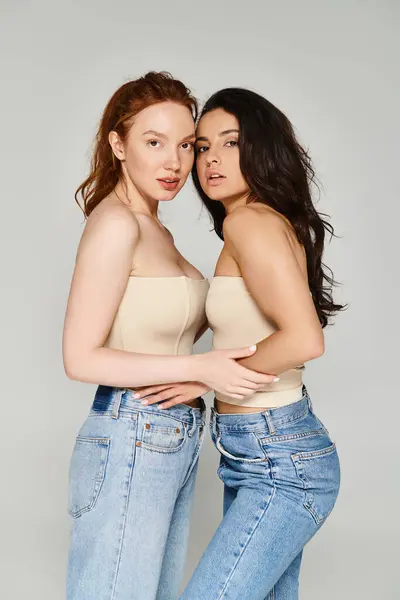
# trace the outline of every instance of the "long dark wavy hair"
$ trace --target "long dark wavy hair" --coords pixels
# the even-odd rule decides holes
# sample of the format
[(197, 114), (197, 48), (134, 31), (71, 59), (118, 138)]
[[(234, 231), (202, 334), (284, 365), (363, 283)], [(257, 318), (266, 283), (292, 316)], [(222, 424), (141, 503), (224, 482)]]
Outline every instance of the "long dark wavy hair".
[[(258, 94), (249, 90), (240, 88), (227, 88), (213, 94), (203, 107), (200, 118), (212, 110), (221, 109), (235, 116), (239, 124), (239, 146), (241, 171), (250, 189), (247, 204), (254, 201), (262, 202), (287, 218), (293, 226), (299, 241), (304, 247), (306, 254), (309, 287), (322, 328), (329, 323), (330, 317), (346, 307), (333, 301), (332, 288), (336, 283), (331, 269), (322, 262), (326, 231), (334, 237), (334, 230), (331, 224), (323, 218), (328, 216), (317, 212), (311, 197), (311, 184), (317, 187), (314, 170), (309, 155), (297, 140), (290, 122), (286, 116), (270, 102)], [(221, 202), (210, 199), (201, 188), (195, 162), (192, 172), (194, 184), (213, 221), (215, 233), (223, 240), (223, 222), (226, 215), (225, 208)]]

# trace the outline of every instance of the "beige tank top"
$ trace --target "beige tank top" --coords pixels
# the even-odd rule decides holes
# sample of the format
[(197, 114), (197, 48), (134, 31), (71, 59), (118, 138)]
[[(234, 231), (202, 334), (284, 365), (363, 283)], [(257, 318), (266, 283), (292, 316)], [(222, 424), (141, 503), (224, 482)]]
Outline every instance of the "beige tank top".
[[(213, 349), (224, 349), (250, 346), (259, 342), (269, 336), (276, 331), (276, 327), (266, 319), (248, 290), (242, 277), (216, 276), (211, 283), (206, 304), (206, 312), (210, 326), (213, 331)], [(302, 370), (293, 369), (279, 375), (280, 381), (266, 385), (264, 389), (253, 394), (242, 401), (217, 393), (215, 398), (227, 403), (249, 407), (264, 407), (269, 408), (282, 406), (299, 400), (302, 396)]]
[(184, 355), (191, 354), (195, 336), (197, 332), (206, 319), (205, 312), (205, 302), (209, 286), (208, 279), (198, 280), (184, 276), (170, 277), (141, 277), (131, 276), (128, 281), (127, 287), (105, 344), (106, 347), (140, 353), (171, 355)]

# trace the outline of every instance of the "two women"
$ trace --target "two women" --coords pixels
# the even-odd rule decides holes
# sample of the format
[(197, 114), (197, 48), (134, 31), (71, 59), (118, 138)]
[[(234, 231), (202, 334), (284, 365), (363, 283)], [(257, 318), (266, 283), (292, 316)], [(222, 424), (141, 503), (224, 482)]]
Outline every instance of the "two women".
[[(71, 489), (91, 487), (94, 499), (85, 512), (77, 509), (70, 556), (70, 597), (175, 599), (184, 552), (181, 527), (187, 520), (204, 420), (199, 395), (210, 388), (217, 392), (211, 420), (212, 438), (222, 457), (218, 474), (225, 484), (224, 518), (183, 595), (184, 600), (231, 598), (291, 600), (297, 598), (299, 568), (303, 547), (321, 526), (333, 508), (339, 487), (339, 465), (335, 445), (314, 413), (301, 377), (305, 362), (323, 353), (322, 327), (341, 306), (334, 304), (329, 290), (332, 282), (320, 263), (326, 226), (313, 207), (309, 187), (313, 173), (307, 156), (296, 140), (289, 122), (279, 110), (259, 96), (243, 89), (230, 89), (217, 93), (206, 103), (197, 130), (194, 182), (224, 243), (209, 292), (200, 285), (201, 276), (192, 270), (196, 284), (184, 276), (168, 293), (177, 299), (184, 289), (189, 307), (203, 306), (207, 294), (207, 318), (214, 332), (214, 353), (257, 344), (257, 353), (215, 355), (235, 379), (218, 381), (207, 373), (207, 354), (200, 358), (205, 368), (201, 375), (193, 376), (188, 356), (181, 364), (182, 376), (173, 369), (179, 357), (169, 357), (168, 375), (162, 370), (159, 357), (115, 356), (115, 374), (99, 370), (90, 378), (111, 387), (100, 386), (89, 417), (77, 441), (72, 463)], [(173, 354), (179, 347), (174, 328), (174, 348), (143, 345), (141, 340), (169, 338), (166, 331), (174, 320), (173, 309), (161, 308), (159, 321), (156, 302), (143, 334), (133, 315), (136, 310), (145, 315), (150, 301), (163, 295), (158, 272), (150, 282), (134, 281), (134, 292), (119, 283), (115, 319), (105, 322), (101, 337), (94, 338), (97, 356), (114, 346), (123, 351)], [(162, 124), (145, 122), (130, 146), (110, 133), (110, 143), (117, 159), (132, 165), (123, 177), (138, 177), (139, 197), (133, 208), (140, 226), (136, 239), (143, 240), (148, 207), (154, 220), (158, 189), (154, 189), (153, 203), (142, 204), (144, 185), (139, 178), (148, 165), (148, 155), (137, 156), (144, 125), (150, 129), (153, 148), (163, 148), (164, 139), (174, 137), (176, 149), (191, 139), (175, 129), (163, 138)], [(133, 279), (143, 277), (143, 266), (156, 264), (154, 252), (157, 247), (165, 255), (168, 246), (155, 245), (155, 234), (139, 253), (138, 243), (125, 236), (134, 249), (124, 271), (135, 257)], [(177, 191), (183, 177), (170, 166), (168, 176), (154, 169), (154, 178), (169, 192)], [(116, 378), (128, 360), (144, 367), (128, 381)], [(95, 550), (107, 536), (112, 531), (114, 548), (104, 559)], [(157, 511), (169, 513), (162, 533), (148, 521)], [(170, 241), (171, 260), (188, 274), (189, 268)], [(115, 183), (117, 201), (129, 202), (132, 190)], [(186, 353), (204, 319), (203, 307), (192, 330)], [(187, 331), (191, 312), (187, 307), (183, 331)], [(79, 591), (81, 586), (95, 590), (92, 597)], [(110, 462), (111, 449), (120, 443), (121, 448)], [(244, 371), (233, 373), (232, 357)], [(134, 119), (133, 132), (141, 116), (151, 109), (147, 108)], [(125, 388), (147, 386), (133, 394)], [(164, 492), (155, 499), (160, 480)], [(135, 324), (129, 329), (126, 324), (128, 314)], [(102, 516), (111, 522), (101, 530)], [(138, 504), (143, 489), (146, 505)], [(120, 255), (112, 255), (114, 269)], [(111, 190), (107, 201), (115, 205)]]

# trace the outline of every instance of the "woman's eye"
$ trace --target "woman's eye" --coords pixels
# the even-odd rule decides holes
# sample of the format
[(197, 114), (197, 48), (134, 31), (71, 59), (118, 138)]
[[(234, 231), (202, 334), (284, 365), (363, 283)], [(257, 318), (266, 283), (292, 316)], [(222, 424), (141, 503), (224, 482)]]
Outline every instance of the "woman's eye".
[(208, 148), (209, 147), (203, 146), (198, 146), (197, 148), (197, 152), (200, 153), (201, 153), (205, 152)]
[(182, 148), (185, 150), (192, 150), (194, 146), (193, 143), (187, 142), (186, 142), (182, 144)]
[(161, 144), (161, 142), (157, 140), (150, 140), (146, 143), (152, 147), (158, 147), (159, 144)]
[(227, 145), (230, 147), (234, 147), (238, 145), (238, 141), (236, 140), (230, 140), (226, 142), (226, 146)]

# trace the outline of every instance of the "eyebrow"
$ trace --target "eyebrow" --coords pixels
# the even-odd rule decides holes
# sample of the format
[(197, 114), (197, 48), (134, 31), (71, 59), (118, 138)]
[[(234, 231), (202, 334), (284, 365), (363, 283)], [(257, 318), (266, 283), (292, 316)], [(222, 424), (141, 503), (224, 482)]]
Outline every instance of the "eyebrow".
[[(220, 137), (233, 133), (240, 133), (238, 129), (229, 129), (221, 132), (217, 135)], [(207, 137), (206, 137), (201, 136), (196, 138), (196, 142), (199, 141), (209, 141)]]
[[(167, 139), (167, 136), (166, 135), (161, 133), (154, 130), (147, 130), (142, 134), (143, 136), (149, 134), (166, 139)], [(195, 137), (195, 133), (192, 133), (182, 138), (183, 139), (179, 142), (182, 143), (183, 141), (190, 140), (194, 140), (196, 136)]]

